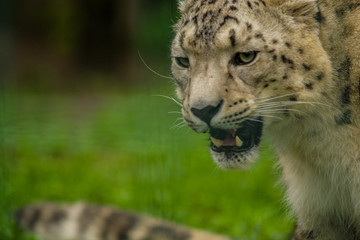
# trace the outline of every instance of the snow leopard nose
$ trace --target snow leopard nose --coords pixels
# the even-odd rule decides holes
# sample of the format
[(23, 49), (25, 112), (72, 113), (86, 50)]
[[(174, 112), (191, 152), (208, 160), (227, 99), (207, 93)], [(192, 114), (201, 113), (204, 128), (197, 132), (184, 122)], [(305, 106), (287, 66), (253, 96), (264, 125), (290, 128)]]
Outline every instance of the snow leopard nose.
[(222, 100), (215, 106), (209, 105), (201, 109), (195, 108), (191, 108), (191, 112), (197, 117), (206, 123), (210, 126), (210, 122), (213, 117), (218, 113), (221, 108), (223, 104), (223, 100)]

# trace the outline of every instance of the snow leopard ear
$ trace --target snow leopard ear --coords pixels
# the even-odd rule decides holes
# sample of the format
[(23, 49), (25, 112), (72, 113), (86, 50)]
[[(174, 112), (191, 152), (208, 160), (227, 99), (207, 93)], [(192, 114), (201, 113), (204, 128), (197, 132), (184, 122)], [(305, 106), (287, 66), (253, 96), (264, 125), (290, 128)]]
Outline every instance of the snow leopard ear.
[(316, 0), (290, 0), (288, 1), (283, 1), (283, 2), (279, 7), (284, 14), (289, 15), (293, 17), (295, 21), (305, 23), (309, 25), (315, 24), (316, 22), (316, 17), (318, 13), (318, 9), (317, 2)]
[(192, 6), (198, 1), (200, 0), (178, 0), (178, 6), (180, 13), (187, 13)]
[(187, 11), (188, 7), (186, 7), (186, 0), (179, 0), (179, 3), (178, 4), (180, 13), (183, 13)]

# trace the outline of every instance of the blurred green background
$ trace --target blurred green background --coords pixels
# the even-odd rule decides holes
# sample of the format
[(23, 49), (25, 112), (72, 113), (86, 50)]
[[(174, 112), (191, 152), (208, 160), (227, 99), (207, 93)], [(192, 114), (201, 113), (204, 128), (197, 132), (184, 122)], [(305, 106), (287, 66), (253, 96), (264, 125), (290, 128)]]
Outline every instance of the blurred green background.
[(135, 0), (129, 1), (99, 0), (4, 0), (0, 4), (0, 219), (0, 239), (25, 240), (37, 239), (14, 226), (12, 215), (18, 207), (32, 202), (43, 201), (70, 202), (83, 201), (108, 205), (243, 239), (287, 239), (293, 226), (293, 221), (287, 214), (282, 188), (277, 182), (280, 177), (279, 171), (274, 166), (275, 158), (268, 144), (264, 144), (260, 158), (249, 171), (221, 171), (212, 161), (208, 152), (208, 136), (194, 133), (182, 123), (179, 106), (161, 95), (173, 97), (173, 85), (171, 80), (159, 76), (150, 71), (146, 65), (163, 75), (169, 76), (170, 61), (169, 54), (173, 26), (178, 18), (177, 3), (172, 0)]

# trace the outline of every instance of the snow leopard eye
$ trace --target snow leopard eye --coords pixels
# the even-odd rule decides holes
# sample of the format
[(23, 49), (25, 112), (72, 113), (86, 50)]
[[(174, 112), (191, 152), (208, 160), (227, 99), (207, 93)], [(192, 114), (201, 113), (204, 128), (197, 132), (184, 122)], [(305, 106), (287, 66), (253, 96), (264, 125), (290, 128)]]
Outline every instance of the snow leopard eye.
[(253, 51), (251, 52), (240, 52), (236, 53), (235, 58), (234, 56), (234, 61), (236, 65), (245, 65), (249, 64), (254, 61), (257, 55), (257, 52)]
[(175, 57), (175, 60), (178, 65), (183, 68), (189, 68), (190, 64), (189, 59), (185, 57)]

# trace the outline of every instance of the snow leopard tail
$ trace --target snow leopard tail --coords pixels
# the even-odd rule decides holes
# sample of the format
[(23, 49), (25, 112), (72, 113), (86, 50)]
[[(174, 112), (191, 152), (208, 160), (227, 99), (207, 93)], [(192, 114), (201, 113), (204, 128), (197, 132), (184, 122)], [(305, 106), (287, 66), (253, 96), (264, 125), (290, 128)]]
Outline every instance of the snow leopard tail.
[(118, 210), (113, 208), (82, 203), (72, 204), (39, 203), (27, 206), (17, 211), (16, 216), (16, 220), (19, 226), (32, 232), (43, 240), (230, 240), (230, 238), (218, 235), (208, 232), (189, 228), (149, 217)]

